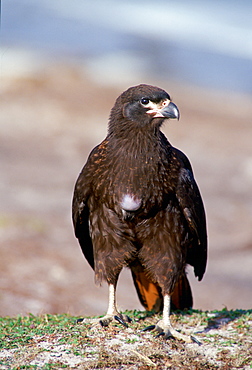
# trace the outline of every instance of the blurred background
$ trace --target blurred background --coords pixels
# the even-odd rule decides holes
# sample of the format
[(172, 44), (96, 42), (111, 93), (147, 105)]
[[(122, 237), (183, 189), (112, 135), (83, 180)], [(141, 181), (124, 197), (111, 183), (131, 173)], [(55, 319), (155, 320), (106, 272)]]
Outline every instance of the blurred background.
[[(74, 315), (88, 315), (103, 314), (107, 308), (107, 286), (95, 287), (93, 272), (85, 260), (74, 236), (71, 220), (71, 202), (74, 183), (91, 149), (105, 137), (109, 112), (117, 96), (130, 86), (140, 83), (154, 84), (168, 91), (181, 111), (181, 121), (166, 123), (163, 130), (171, 143), (187, 154), (191, 161), (206, 206), (209, 240), (209, 261), (203, 282), (198, 283), (189, 267), (188, 272), (194, 294), (194, 307), (199, 309), (252, 308), (252, 262), (252, 105), (251, 101), (252, 87), (252, 1), (217, 0), (203, 1), (134, 0), (130, 1), (100, 0), (89, 1), (81, 0), (46, 0), (37, 3), (32, 0), (9, 0), (1, 3), (0, 77), (0, 315), (55, 313), (67, 312)], [(134, 289), (129, 272), (125, 269), (120, 277), (118, 288), (118, 302), (120, 309), (141, 308)]]

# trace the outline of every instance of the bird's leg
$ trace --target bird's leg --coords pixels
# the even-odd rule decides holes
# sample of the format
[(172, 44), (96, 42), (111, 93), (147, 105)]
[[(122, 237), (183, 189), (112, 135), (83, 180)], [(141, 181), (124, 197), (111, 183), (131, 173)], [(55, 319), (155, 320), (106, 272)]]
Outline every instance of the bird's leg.
[(131, 319), (126, 315), (121, 314), (117, 309), (116, 304), (116, 285), (112, 284), (109, 284), (109, 301), (107, 313), (104, 317), (100, 319), (99, 323), (103, 326), (108, 326), (108, 325), (111, 321), (115, 320), (119, 322), (126, 327), (128, 327), (127, 322), (131, 322)]
[(129, 322), (132, 320), (126, 315), (122, 315), (122, 314), (118, 312), (116, 305), (116, 284), (109, 284), (109, 300), (108, 309), (106, 315), (101, 318), (89, 319), (84, 319), (83, 322), (86, 323), (100, 324), (102, 326), (108, 326), (111, 321), (117, 321), (124, 325), (126, 327), (127, 327), (127, 323), (125, 322)]
[(108, 308), (107, 312), (105, 316), (99, 320), (99, 323), (103, 326), (108, 326), (109, 323), (113, 320), (115, 316), (119, 315), (116, 305), (116, 285), (112, 284), (109, 284), (109, 299)]
[(198, 342), (195, 338), (180, 333), (173, 328), (170, 321), (170, 313), (171, 297), (168, 293), (164, 295), (163, 310), (163, 317), (156, 325), (150, 326), (144, 329), (144, 331), (147, 330), (154, 330), (158, 332), (158, 336), (163, 335), (165, 339), (167, 339), (171, 337), (181, 340), (188, 343), (194, 342)]
[(118, 313), (117, 311), (116, 304), (116, 286), (112, 284), (109, 284), (109, 301), (107, 313), (108, 316), (112, 316)]
[[(186, 342), (192, 342), (192, 338), (183, 334), (180, 333), (173, 328), (170, 321), (170, 312), (171, 296), (167, 294), (165, 295), (164, 296), (163, 316), (163, 320), (162, 318), (161, 322), (163, 325), (163, 330), (164, 336), (166, 339), (170, 337), (173, 337), (177, 339), (182, 340)], [(156, 324), (159, 325), (159, 324), (160, 323)]]

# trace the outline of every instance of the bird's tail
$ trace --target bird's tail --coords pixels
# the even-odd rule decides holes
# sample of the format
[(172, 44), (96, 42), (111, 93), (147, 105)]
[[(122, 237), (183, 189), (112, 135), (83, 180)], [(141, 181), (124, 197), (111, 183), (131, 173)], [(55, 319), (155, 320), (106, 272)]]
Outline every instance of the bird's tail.
[[(144, 270), (143, 266), (139, 263), (135, 263), (130, 266), (133, 279), (136, 290), (140, 301), (144, 308), (149, 311), (153, 310), (157, 312), (161, 311), (163, 307), (163, 296), (160, 288), (158, 284), (150, 281)], [(172, 298), (171, 305), (172, 309), (178, 309), (182, 310), (186, 308), (191, 308), (193, 304), (193, 300), (190, 285), (185, 272), (176, 283)]]
[(191, 288), (185, 270), (177, 282), (171, 298), (171, 305), (172, 309), (178, 309), (182, 310), (192, 308), (193, 304), (193, 300)]

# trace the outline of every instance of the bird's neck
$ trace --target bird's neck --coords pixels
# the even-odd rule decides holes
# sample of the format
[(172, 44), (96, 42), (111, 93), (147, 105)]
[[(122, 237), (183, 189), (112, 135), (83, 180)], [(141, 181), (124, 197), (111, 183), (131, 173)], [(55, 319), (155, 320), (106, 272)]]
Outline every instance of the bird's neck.
[[(118, 147), (126, 150), (129, 154), (132, 153), (132, 154), (136, 153), (138, 154), (143, 152), (147, 153), (157, 149), (161, 144), (164, 140), (164, 136), (160, 130), (161, 124), (162, 126), (163, 119), (157, 119), (147, 122), (141, 121), (137, 122), (127, 119), (120, 117), (114, 118), (110, 118), (108, 129), (108, 138), (112, 146), (118, 146)], [(169, 144), (166, 139), (166, 144)]]
[(138, 158), (138, 160), (141, 158), (147, 158), (153, 155), (154, 151), (156, 154), (160, 149), (160, 132), (142, 132), (145, 130), (133, 130), (119, 135), (114, 133), (108, 137), (109, 139), (109, 147), (113, 155), (121, 156), (129, 158)]

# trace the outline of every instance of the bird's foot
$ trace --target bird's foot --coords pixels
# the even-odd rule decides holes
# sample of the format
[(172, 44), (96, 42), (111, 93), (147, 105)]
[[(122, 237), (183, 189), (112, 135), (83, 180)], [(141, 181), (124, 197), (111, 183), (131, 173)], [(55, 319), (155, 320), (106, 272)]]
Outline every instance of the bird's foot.
[(102, 327), (106, 327), (112, 322), (118, 322), (122, 324), (123, 326), (128, 327), (128, 322), (129, 324), (132, 320), (129, 316), (116, 312), (113, 314), (107, 314), (104, 316), (100, 318), (95, 318), (87, 319), (89, 318), (79, 319), (78, 318), (77, 323), (89, 323), (95, 325), (101, 325)]
[(198, 344), (199, 345), (201, 344), (197, 339), (190, 335), (191, 336), (183, 334), (177, 331), (170, 325), (164, 325), (163, 320), (160, 320), (156, 325), (152, 325), (145, 328), (142, 330), (145, 331), (153, 330), (159, 333), (157, 335), (156, 337), (162, 336), (166, 339), (173, 338), (183, 341), (187, 343), (192, 343), (194, 342)]

